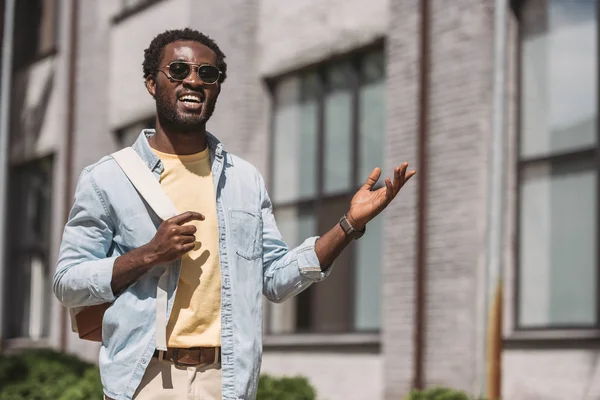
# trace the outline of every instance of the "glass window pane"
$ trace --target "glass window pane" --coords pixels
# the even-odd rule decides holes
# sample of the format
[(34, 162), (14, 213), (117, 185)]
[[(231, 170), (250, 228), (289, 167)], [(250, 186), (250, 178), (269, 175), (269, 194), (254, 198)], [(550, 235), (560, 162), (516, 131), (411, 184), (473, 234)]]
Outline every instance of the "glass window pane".
[(523, 30), (521, 75), (522, 79), (521, 92), (521, 156), (537, 156), (596, 145), (596, 134), (598, 54), (597, 45), (597, 0), (566, 1), (562, 0), (526, 1), (523, 11)]
[(350, 64), (340, 64), (329, 69), (327, 78), (330, 88), (324, 100), (325, 128), (324, 190), (326, 194), (345, 192), (351, 188), (351, 176), (352, 122), (351, 112), (352, 108), (352, 94), (351, 89), (352, 69)]
[(372, 331), (379, 330), (381, 326), (381, 279), (382, 251), (381, 245), (383, 240), (382, 231), (384, 218), (377, 217), (369, 223), (367, 229), (368, 231), (357, 243), (356, 267), (355, 272), (355, 284), (356, 290), (354, 302), (355, 306), (354, 324), (357, 331)]
[[(297, 246), (308, 237), (315, 235), (316, 231), (316, 219), (312, 211), (308, 209), (301, 209), (295, 206), (277, 209), (275, 215), (278, 227), (285, 242), (292, 248)], [(270, 303), (269, 308), (269, 332), (273, 334), (293, 333), (296, 329), (297, 314), (296, 296), (281, 304)]]
[(53, 165), (52, 158), (48, 157), (9, 169), (9, 186), (10, 190), (8, 223), (14, 233), (7, 238), (7, 252), (8, 264), (14, 267), (7, 270), (7, 284), (4, 288), (5, 310), (6, 316), (5, 333), (8, 338), (29, 338), (36, 339), (49, 336), (52, 274), (49, 259), (51, 210), (52, 178)]
[(359, 113), (360, 117), (359, 130), (359, 173), (357, 179), (357, 184), (362, 185), (374, 167), (383, 167), (384, 163), (383, 156), (383, 144), (385, 133), (385, 118), (386, 114), (385, 105), (385, 86), (384, 88), (385, 69), (382, 51), (368, 55), (364, 60), (362, 66), (362, 77), (363, 83), (360, 88), (359, 93)]
[(591, 162), (581, 161), (570, 165), (546, 165), (527, 167), (524, 172), (520, 201), (519, 290), (520, 296), (519, 313), (521, 326), (575, 325), (590, 325), (596, 323), (596, 243), (597, 239), (596, 224), (596, 173)]
[[(299, 295), (299, 319), (305, 323), (298, 327), (311, 332), (332, 333), (340, 333), (353, 331), (353, 322), (352, 305), (354, 301), (353, 278), (351, 266), (353, 262), (352, 258), (354, 251), (352, 242), (338, 257), (328, 279), (310, 287), (306, 291)], [(339, 221), (340, 217), (348, 211), (351, 195), (324, 201), (319, 212), (317, 228), (319, 232), (326, 232)]]
[(279, 203), (292, 201), (302, 198), (310, 198), (316, 194), (316, 169), (317, 105), (314, 77), (310, 75), (302, 79), (295, 77), (285, 79), (276, 86), (276, 99), (277, 105), (274, 117), (274, 128), (275, 132), (274, 147), (274, 178), (273, 201)]
[(116, 131), (117, 139), (120, 145), (124, 147), (133, 145), (135, 141), (139, 138), (142, 130), (147, 129), (155, 129), (155, 118), (148, 118), (148, 119), (137, 122), (121, 129)]

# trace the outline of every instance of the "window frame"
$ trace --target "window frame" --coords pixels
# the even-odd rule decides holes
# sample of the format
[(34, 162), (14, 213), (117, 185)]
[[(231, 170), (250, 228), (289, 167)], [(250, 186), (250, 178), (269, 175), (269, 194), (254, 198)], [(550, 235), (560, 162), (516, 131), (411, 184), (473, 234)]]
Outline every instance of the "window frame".
[[(6, 253), (4, 262), (8, 265), (12, 264), (21, 265), (18, 261), (24, 255), (35, 255), (43, 261), (47, 280), (47, 290), (41, 294), (49, 301), (44, 305), (50, 308), (51, 292), (51, 286), (53, 266), (51, 262), (52, 222), (53, 193), (55, 188), (54, 171), (56, 164), (56, 154), (50, 153), (26, 161), (10, 163), (9, 168), (9, 186), (14, 183), (17, 175), (25, 175), (40, 171), (48, 173), (49, 197), (48, 212), (45, 229), (35, 246), (20, 240), (13, 241), (10, 235), (6, 235), (6, 244), (11, 250)], [(9, 331), (10, 325), (15, 322), (14, 317), (10, 315), (14, 312), (14, 307), (10, 307), (6, 297), (11, 295), (10, 284), (11, 278), (4, 282), (3, 298), (0, 306), (4, 307), (4, 318), (2, 332), (6, 339), (15, 345), (19, 343), (45, 343), (51, 338), (53, 326), (47, 310), (42, 311), (42, 315), (38, 316), (41, 320), (42, 335), (37, 338), (26, 336), (15, 336)], [(33, 317), (26, 309), (25, 314), (18, 317), (21, 325), (26, 318), (29, 326)], [(6, 205), (8, 210), (15, 212), (24, 210), (13, 210), (14, 199)], [(14, 271), (8, 275), (13, 278), (20, 273)], [(42, 171), (45, 169), (43, 163), (48, 165), (47, 171)], [(9, 231), (10, 225), (6, 225), (5, 230)], [(19, 191), (19, 195), (24, 194)], [(31, 297), (31, 292), (27, 293)]]
[[(56, 0), (54, 6), (54, 13), (53, 17), (54, 21), (53, 32), (54, 36), (52, 45), (47, 49), (43, 51), (37, 51), (33, 57), (22, 60), (15, 56), (15, 51), (13, 47), (13, 58), (11, 67), (14, 73), (22, 70), (26, 70), (37, 63), (46, 59), (53, 57), (59, 53), (61, 15), (63, 2), (59, 0)], [(15, 9), (15, 21), (14, 32), (15, 36), (21, 33), (16, 25), (20, 22), (16, 13), (23, 11)], [(15, 41), (14, 47), (19, 42)]]
[[(132, 121), (126, 124), (121, 126), (113, 131), (114, 138), (119, 145), (120, 146), (124, 147), (132, 145), (136, 139), (130, 144), (127, 140), (127, 134), (131, 132), (137, 132), (137, 136), (134, 136), (137, 138), (143, 129), (156, 129), (156, 115), (149, 115), (146, 117), (140, 118)], [(135, 127), (137, 131), (132, 131)], [(145, 128), (141, 127), (145, 126)]]
[[(279, 202), (273, 201), (274, 214), (278, 209), (293, 207), (300, 209), (313, 208), (318, 230), (319, 223), (327, 204), (345, 199), (349, 202), (353, 195), (362, 185), (359, 179), (360, 168), (359, 162), (351, 162), (350, 180), (351, 184), (347, 190), (328, 193), (325, 189), (325, 101), (329, 88), (327, 84), (327, 72), (330, 67), (345, 62), (350, 63), (352, 70), (351, 81), (348, 86), (351, 96), (350, 151), (351, 161), (360, 159), (360, 90), (364, 82), (361, 76), (361, 62), (370, 54), (379, 51), (384, 55), (384, 82), (387, 82), (387, 69), (385, 65), (386, 46), (384, 38), (379, 38), (370, 44), (357, 48), (352, 51), (327, 58), (317, 63), (291, 70), (279, 75), (264, 78), (264, 82), (269, 94), (270, 104), (268, 167), (268, 191), (274, 194), (275, 172), (275, 145), (276, 135), (275, 116), (278, 107), (276, 89), (278, 83), (291, 76), (300, 77), (311, 72), (316, 73), (320, 83), (317, 98), (317, 121), (315, 195), (308, 198), (302, 196), (290, 201)], [(334, 344), (354, 346), (358, 343), (347, 337), (360, 337), (360, 343), (372, 343), (377, 350), (382, 328), (375, 330), (359, 330), (355, 328), (356, 271), (357, 247), (355, 243), (351, 243), (343, 252), (349, 252), (350, 265), (344, 266), (348, 271), (349, 296), (352, 300), (347, 309), (351, 328), (342, 332), (325, 332), (311, 329), (307, 330), (299, 329), (299, 322), (302, 318), (299, 304), (295, 305), (297, 312), (294, 331), (287, 333), (273, 333), (271, 329), (271, 305), (265, 306), (264, 315), (266, 321), (264, 331), (266, 345), (279, 346), (298, 346), (324, 344), (329, 345)], [(341, 338), (338, 340), (318, 340), (326, 337)], [(383, 187), (383, 183), (379, 181), (375, 188)], [(312, 297), (303, 299), (309, 303)]]
[(516, 189), (514, 220), (513, 262), (515, 274), (513, 291), (512, 314), (513, 331), (509, 339), (530, 341), (528, 340), (585, 340), (595, 338), (600, 338), (600, 246), (596, 246), (595, 250), (596, 272), (596, 319), (595, 324), (586, 325), (578, 324), (548, 324), (531, 326), (523, 325), (520, 320), (522, 266), (520, 265), (522, 220), (521, 207), (522, 186), (524, 182), (524, 171), (529, 167), (539, 165), (559, 165), (569, 164), (575, 161), (585, 160), (595, 162), (596, 184), (596, 227), (600, 229), (600, 6), (596, 16), (597, 70), (599, 78), (596, 85), (597, 107), (596, 141), (595, 145), (589, 145), (577, 149), (557, 150), (549, 150), (545, 155), (521, 156), (522, 123), (523, 119), (522, 103), (522, 92), (523, 76), (522, 72), (523, 54), (523, 13), (525, 5), (532, 0), (511, 0), (510, 6), (516, 19), (516, 55), (515, 62), (516, 112), (515, 116), (516, 130), (514, 152), (515, 150), (515, 191)]
[(117, 25), (130, 17), (141, 12), (154, 5), (163, 1), (164, 0), (142, 0), (139, 4), (132, 6), (128, 6), (125, 4), (125, 0), (120, 0), (121, 3), (119, 7), (119, 11), (112, 17), (111, 22), (113, 25)]

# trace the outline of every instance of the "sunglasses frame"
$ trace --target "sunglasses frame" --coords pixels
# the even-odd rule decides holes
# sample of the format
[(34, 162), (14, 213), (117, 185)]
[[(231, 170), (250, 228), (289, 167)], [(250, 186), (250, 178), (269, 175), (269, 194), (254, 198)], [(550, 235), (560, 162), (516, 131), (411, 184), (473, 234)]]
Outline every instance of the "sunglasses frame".
[[(218, 83), (223, 72), (215, 66), (207, 63), (199, 64), (183, 61), (173, 61), (168, 64), (159, 68), (159, 71), (163, 72), (170, 80), (174, 81), (181, 82), (188, 78), (194, 71), (194, 68), (196, 71), (196, 76), (205, 84), (214, 84)], [(182, 79), (178, 79), (173, 77), (170, 72), (170, 68), (172, 64), (185, 64), (189, 66), (190, 70), (188, 74)], [(203, 80), (199, 73), (200, 68), (204, 66), (209, 66), (216, 69), (218, 72), (218, 76), (214, 82), (207, 82)], [(167, 67), (167, 71), (163, 70)]]

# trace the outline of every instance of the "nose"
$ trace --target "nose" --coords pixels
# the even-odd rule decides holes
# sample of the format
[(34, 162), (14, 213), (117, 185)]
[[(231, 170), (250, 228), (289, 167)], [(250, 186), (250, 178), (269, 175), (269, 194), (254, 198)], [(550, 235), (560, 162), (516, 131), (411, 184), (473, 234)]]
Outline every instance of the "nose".
[(202, 81), (199, 77), (197, 71), (197, 66), (192, 66), (190, 72), (187, 77), (183, 80), (183, 84), (188, 86), (191, 87), (199, 87), (203, 85)]

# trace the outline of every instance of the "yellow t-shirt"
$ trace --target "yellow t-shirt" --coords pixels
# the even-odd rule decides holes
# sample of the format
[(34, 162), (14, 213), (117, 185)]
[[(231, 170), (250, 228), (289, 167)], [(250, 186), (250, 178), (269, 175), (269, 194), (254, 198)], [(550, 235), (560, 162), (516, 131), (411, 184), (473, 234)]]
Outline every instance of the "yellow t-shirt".
[(197, 227), (195, 248), (183, 256), (178, 287), (167, 329), (167, 346), (180, 348), (220, 346), (221, 322), (221, 281), (218, 236), (218, 223), (216, 209), (216, 198), (208, 148), (202, 152), (184, 156), (164, 153), (152, 149), (165, 165), (160, 180), (161, 185), (179, 212), (195, 211), (204, 215), (205, 221), (191, 221)]

